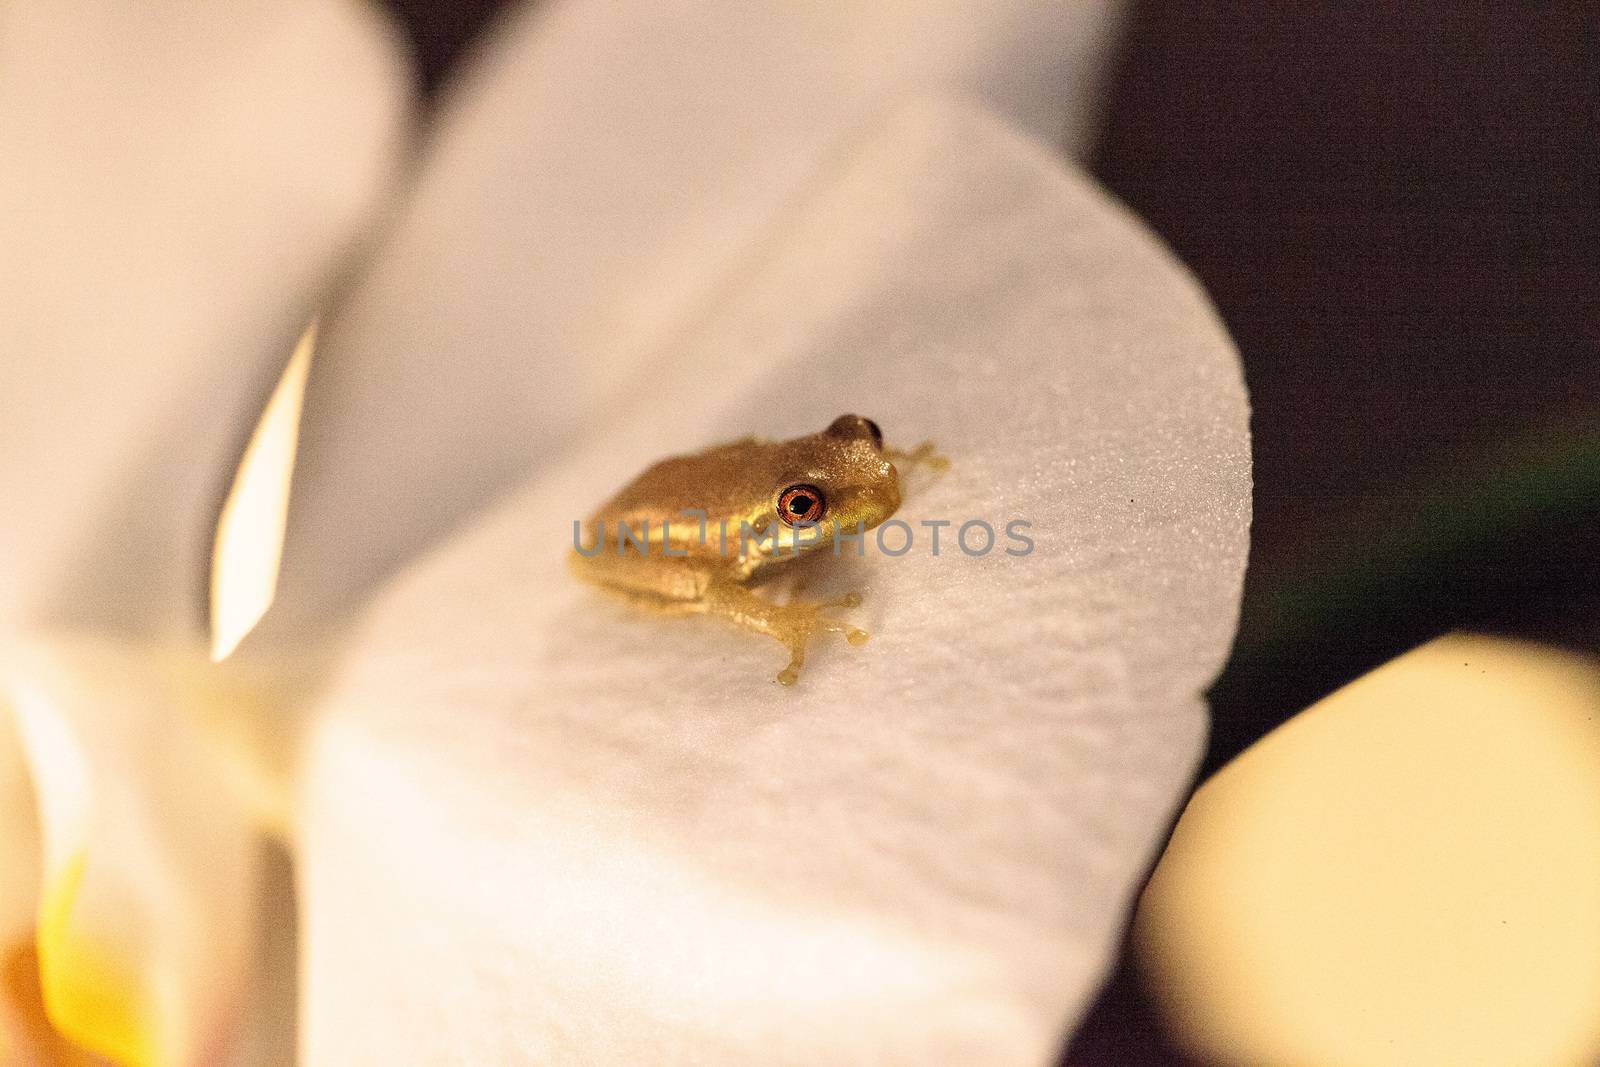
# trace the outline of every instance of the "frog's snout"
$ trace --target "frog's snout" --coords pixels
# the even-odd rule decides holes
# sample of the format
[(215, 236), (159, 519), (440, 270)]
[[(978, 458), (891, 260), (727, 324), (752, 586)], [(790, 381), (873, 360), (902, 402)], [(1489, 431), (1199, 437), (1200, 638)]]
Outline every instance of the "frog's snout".
[(890, 474), (883, 482), (879, 490), (880, 502), (880, 512), (879, 523), (896, 513), (902, 502), (902, 498), (898, 475), (891, 466)]
[(847, 514), (839, 517), (841, 527), (854, 528), (859, 521), (868, 529), (875, 527), (893, 515), (901, 503), (901, 493), (897, 477), (891, 466), (886, 477), (858, 487), (852, 491), (846, 510)]

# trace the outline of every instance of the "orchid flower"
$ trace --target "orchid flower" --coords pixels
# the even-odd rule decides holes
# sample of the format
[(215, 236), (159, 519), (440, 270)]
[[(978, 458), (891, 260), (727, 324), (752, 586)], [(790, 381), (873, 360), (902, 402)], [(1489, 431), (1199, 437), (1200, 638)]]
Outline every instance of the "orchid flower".
[[(1234, 629), (1250, 512), (1246, 406), (1236, 355), (1198, 286), (1137, 222), (1069, 162), (1092, 130), (1093, 90), (1115, 21), (1100, 3), (676, 3), (643, 11), (578, 0), (519, 10), (500, 23), (412, 139), (405, 64), (375, 12), (330, 0), (125, 3), (82, 9), (20, 0), (0, 9), (0, 198), (8, 217), (0, 264), (5, 419), (0, 771), (8, 1037), (14, 1057), (178, 1066), (291, 1056), (260, 1033), (273, 985), (254, 947), (286, 904), (263, 842), (277, 839), (293, 862), (299, 1063), (1049, 1063), (1111, 961), (1133, 894), (1199, 756), (1207, 685)], [(820, 646), (793, 690), (772, 682), (774, 649), (712, 621), (642, 617), (571, 580), (563, 562), (574, 522), (652, 460), (754, 431), (780, 437), (816, 430), (847, 410), (870, 415), (896, 440), (934, 439), (953, 467), (908, 486), (906, 523), (1025, 520), (1035, 551), (847, 557), (822, 579), (865, 589), (866, 648)], [(255, 433), (298, 445), (292, 492), (215, 520), (267, 396), (294, 414)], [(230, 574), (216, 635), (203, 612), (209, 563), (232, 558), (242, 537), (265, 582)], [(317, 349), (283, 362), (313, 316)]]

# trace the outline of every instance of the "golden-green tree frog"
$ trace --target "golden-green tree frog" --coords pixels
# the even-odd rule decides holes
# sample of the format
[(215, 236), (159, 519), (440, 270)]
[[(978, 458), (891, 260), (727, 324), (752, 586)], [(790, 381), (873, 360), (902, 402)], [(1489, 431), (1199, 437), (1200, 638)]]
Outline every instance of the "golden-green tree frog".
[(858, 592), (832, 600), (776, 602), (752, 588), (804, 555), (841, 543), (881, 524), (896, 512), (903, 495), (894, 459), (941, 468), (947, 464), (927, 442), (908, 453), (887, 449), (877, 423), (857, 415), (843, 415), (821, 432), (781, 442), (747, 437), (694, 454), (664, 459), (648, 468), (576, 529), (571, 561), (577, 574), (651, 609), (670, 614), (709, 614), (773, 637), (785, 644), (792, 658), (776, 679), (787, 686), (797, 681), (810, 637), (819, 632), (841, 633), (851, 645), (865, 643), (867, 633), (823, 614), (828, 609), (860, 605)]

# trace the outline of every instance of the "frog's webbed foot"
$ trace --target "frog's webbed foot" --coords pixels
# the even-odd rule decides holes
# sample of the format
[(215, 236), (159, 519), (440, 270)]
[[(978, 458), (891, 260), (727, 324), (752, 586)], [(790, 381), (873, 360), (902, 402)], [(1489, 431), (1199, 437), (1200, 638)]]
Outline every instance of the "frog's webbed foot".
[(948, 458), (937, 452), (933, 441), (924, 441), (911, 450), (903, 450), (892, 448), (884, 448), (884, 456), (893, 462), (908, 467), (924, 466), (933, 471), (943, 471), (949, 469), (950, 463)]
[(852, 645), (862, 645), (868, 638), (867, 632), (822, 614), (828, 609), (858, 607), (863, 599), (856, 591), (825, 601), (791, 601), (780, 605), (740, 585), (727, 583), (714, 585), (708, 592), (705, 603), (707, 612), (776, 638), (789, 649), (791, 660), (777, 676), (779, 682), (787, 686), (795, 683), (804, 664), (807, 645), (812, 636), (820, 632), (839, 633)]

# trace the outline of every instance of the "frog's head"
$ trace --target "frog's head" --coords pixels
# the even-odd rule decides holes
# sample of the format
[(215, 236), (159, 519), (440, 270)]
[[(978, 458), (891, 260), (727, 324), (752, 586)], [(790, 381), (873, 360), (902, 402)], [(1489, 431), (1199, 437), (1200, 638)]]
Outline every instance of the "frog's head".
[(893, 515), (902, 501), (897, 470), (884, 454), (882, 433), (873, 421), (856, 415), (844, 415), (835, 420), (825, 431), (789, 442), (788, 468), (793, 474), (774, 487), (773, 508), (779, 522), (780, 544), (791, 547), (797, 539), (802, 551), (832, 543), (835, 532), (853, 534), (859, 529), (872, 529)]

